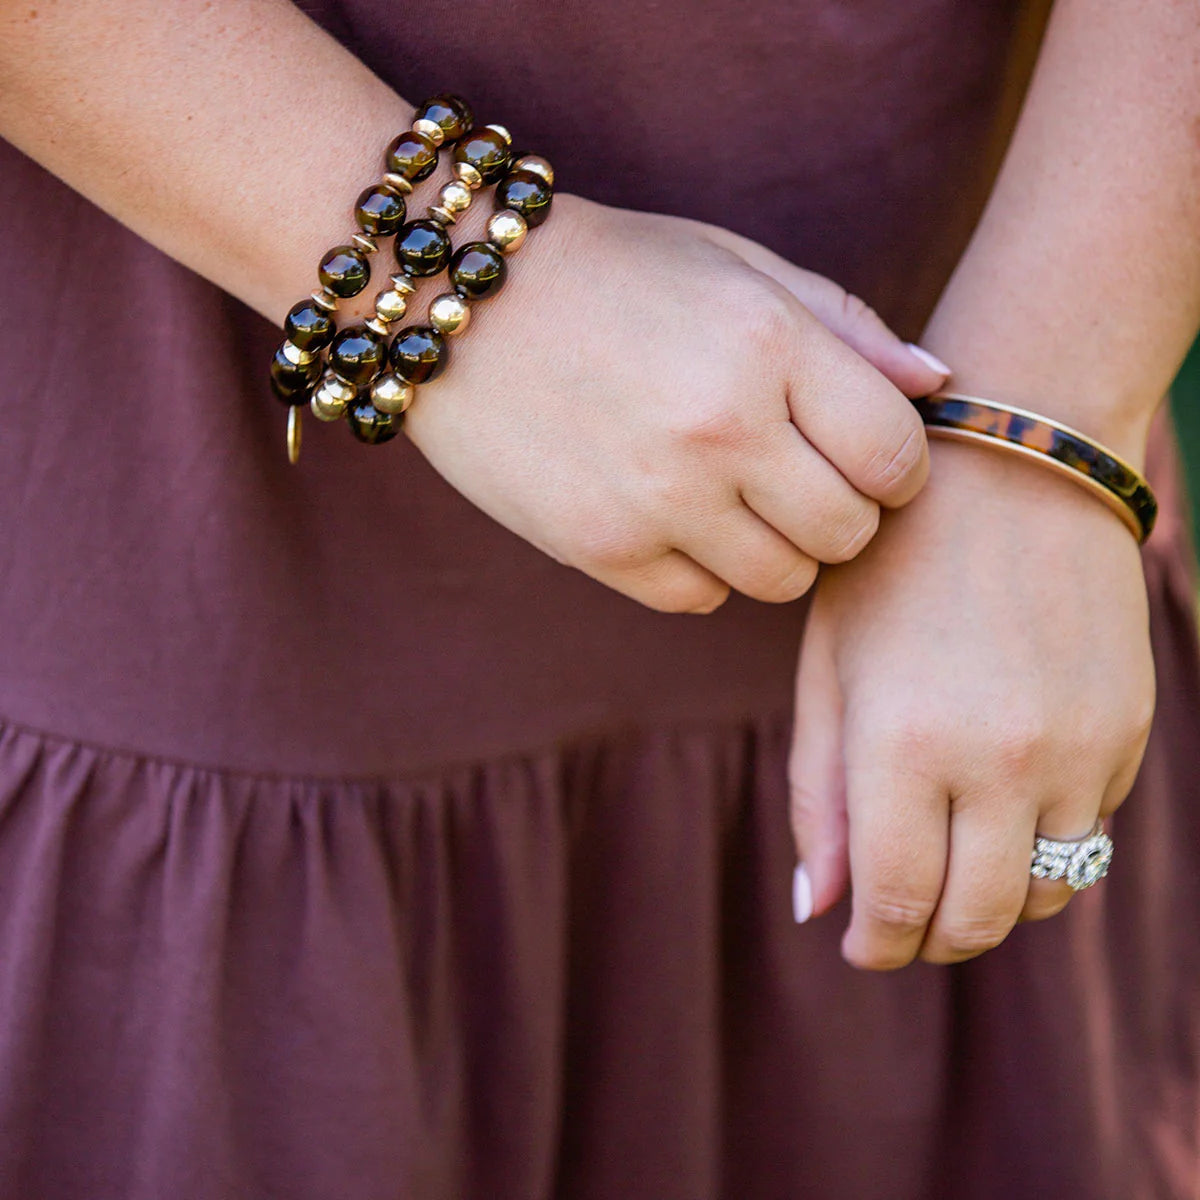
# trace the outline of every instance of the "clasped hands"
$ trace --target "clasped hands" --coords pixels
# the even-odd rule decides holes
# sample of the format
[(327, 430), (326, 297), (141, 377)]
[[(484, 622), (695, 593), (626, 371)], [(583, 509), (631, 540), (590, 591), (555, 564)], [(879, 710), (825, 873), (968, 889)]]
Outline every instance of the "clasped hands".
[(800, 654), (791, 770), (791, 818), (799, 861), (798, 919), (826, 912), (852, 883), (852, 916), (841, 947), (850, 964), (876, 969), (966, 959), (1000, 943), (1018, 920), (1050, 917), (1073, 895), (1065, 884), (1029, 877), (1034, 834), (1074, 839), (1116, 808), (1131, 788), (1149, 732), (1154, 696), (1145, 589), (1137, 544), (1113, 513), (1064, 479), (982, 448), (928, 443), (908, 398), (936, 390), (946, 379), (899, 340), (862, 302), (745, 238), (700, 222), (611, 209), (566, 195), (509, 282), (504, 313), (483, 314), (452, 376), (407, 416), (410, 436), (437, 469), (472, 502), (543, 551), (656, 610), (710, 613), (735, 589), (765, 602), (791, 602), (809, 590), (824, 563)]

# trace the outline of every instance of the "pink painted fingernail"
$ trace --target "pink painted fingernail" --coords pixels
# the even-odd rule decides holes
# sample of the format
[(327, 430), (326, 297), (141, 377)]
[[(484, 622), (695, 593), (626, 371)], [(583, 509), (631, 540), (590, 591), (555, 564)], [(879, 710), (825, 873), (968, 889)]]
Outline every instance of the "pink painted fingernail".
[(947, 378), (952, 374), (951, 368), (930, 352), (913, 343), (906, 343), (907, 349), (920, 361), (929, 368)]
[(796, 923), (802, 924), (809, 920), (813, 913), (813, 892), (810, 878), (805, 866), (801, 864), (795, 868), (792, 893), (793, 913)]

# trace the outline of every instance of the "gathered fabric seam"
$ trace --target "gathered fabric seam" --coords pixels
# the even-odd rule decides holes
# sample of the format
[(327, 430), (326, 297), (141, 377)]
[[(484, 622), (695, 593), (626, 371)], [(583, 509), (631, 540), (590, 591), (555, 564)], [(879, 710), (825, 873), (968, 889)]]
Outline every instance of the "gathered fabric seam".
[(685, 735), (712, 730), (747, 730), (761, 724), (791, 719), (791, 711), (781, 709), (738, 718), (717, 718), (668, 724), (631, 723), (614, 727), (603, 732), (588, 732), (486, 758), (450, 760), (433, 767), (406, 772), (341, 775), (237, 768), (203, 763), (175, 756), (158, 754), (125, 746), (114, 746), (39, 728), (0, 714), (0, 738), (8, 731), (44, 742), (56, 743), (67, 749), (81, 749), (102, 758), (114, 758), (159, 765), (230, 779), (294, 784), (361, 786), (399, 784), (410, 786), (443, 783), (447, 772), (475, 771), (494, 765), (515, 764), (580, 748), (593, 748), (622, 737), (649, 737), (668, 733)]

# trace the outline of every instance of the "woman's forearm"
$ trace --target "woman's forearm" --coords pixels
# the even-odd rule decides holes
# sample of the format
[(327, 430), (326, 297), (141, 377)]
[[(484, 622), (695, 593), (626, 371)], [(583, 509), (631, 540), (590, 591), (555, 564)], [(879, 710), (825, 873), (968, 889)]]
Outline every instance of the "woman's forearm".
[(0, 0), (0, 134), (134, 231), (278, 324), (294, 301), (316, 285), (315, 266), (323, 251), (353, 231), (349, 213), (358, 192), (378, 178), (386, 144), (411, 118), (412, 106), (287, 0), (74, 0), (55, 3)]
[(1045, 412), (1071, 423), (1140, 460), (1148, 422), (1200, 325), (1200, 11), (1190, 0), (1058, 0), (1022, 117), (985, 215), (926, 332), (924, 344), (955, 366), (955, 386)]

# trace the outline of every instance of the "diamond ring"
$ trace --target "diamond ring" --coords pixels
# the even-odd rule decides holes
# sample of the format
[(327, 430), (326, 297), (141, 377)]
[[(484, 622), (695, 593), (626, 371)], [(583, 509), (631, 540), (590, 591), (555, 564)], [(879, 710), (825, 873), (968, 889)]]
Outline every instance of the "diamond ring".
[(1113, 855), (1113, 841), (1103, 829), (1102, 820), (1098, 820), (1092, 830), (1082, 838), (1071, 840), (1056, 840), (1040, 836), (1036, 836), (1031, 864), (1031, 874), (1036, 878), (1052, 880), (1064, 879), (1073, 890), (1079, 891), (1095, 884), (1107, 874)]

